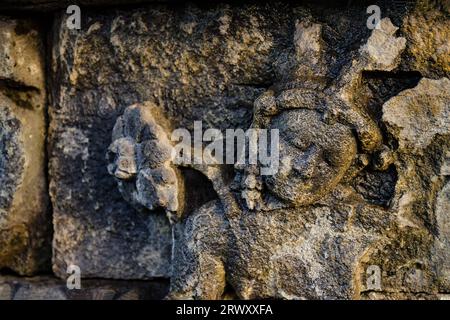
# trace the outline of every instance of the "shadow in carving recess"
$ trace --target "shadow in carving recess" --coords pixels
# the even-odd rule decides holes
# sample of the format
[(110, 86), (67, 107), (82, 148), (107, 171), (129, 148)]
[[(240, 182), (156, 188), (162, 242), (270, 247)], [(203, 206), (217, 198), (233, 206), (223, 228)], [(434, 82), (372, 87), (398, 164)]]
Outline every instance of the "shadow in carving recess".
[[(399, 71), (395, 72), (377, 71), (363, 71), (363, 77), (368, 99), (364, 105), (366, 105), (366, 110), (377, 123), (382, 132), (384, 143), (395, 150), (398, 145), (397, 141), (389, 134), (381, 120), (382, 116), (382, 108), (384, 103), (404, 90), (412, 88), (416, 86), (422, 77), (421, 72), (411, 71)], [(385, 171), (381, 171), (370, 169), (365, 170), (358, 175), (353, 182), (353, 186), (357, 192), (363, 196), (365, 200), (373, 204), (388, 207), (395, 191), (395, 187), (398, 177), (396, 168), (392, 165)]]
[(214, 191), (212, 183), (201, 173), (195, 170), (188, 168), (180, 168), (184, 179), (185, 188), (186, 188), (184, 216), (187, 216), (207, 202), (218, 199), (218, 194)]
[(360, 173), (354, 180), (353, 185), (356, 191), (363, 196), (365, 200), (373, 204), (388, 207), (392, 198), (394, 197), (395, 187), (398, 177), (395, 166), (391, 165), (388, 170), (384, 171), (366, 170)]

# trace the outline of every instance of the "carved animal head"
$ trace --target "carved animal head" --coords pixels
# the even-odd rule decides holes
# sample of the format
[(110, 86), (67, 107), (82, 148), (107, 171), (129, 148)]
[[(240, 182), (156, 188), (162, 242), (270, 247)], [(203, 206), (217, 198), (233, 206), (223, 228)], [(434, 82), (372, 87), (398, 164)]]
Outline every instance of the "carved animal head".
[(172, 153), (172, 147), (165, 131), (168, 126), (167, 121), (160, 116), (157, 109), (153, 104), (147, 102), (142, 104), (136, 104), (128, 107), (122, 116), (118, 118), (114, 127), (112, 137), (112, 142), (108, 149), (107, 157), (108, 163), (108, 172), (116, 178), (121, 194), (125, 199), (139, 210), (147, 209), (149, 210), (164, 209), (171, 219), (181, 212), (183, 189), (183, 184), (177, 169), (171, 165)]

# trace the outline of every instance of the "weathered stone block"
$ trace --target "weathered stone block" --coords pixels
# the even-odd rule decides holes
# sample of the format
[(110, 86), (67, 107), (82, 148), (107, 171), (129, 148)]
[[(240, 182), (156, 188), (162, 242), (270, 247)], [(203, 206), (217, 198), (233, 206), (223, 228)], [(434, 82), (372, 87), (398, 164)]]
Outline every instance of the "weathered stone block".
[(42, 34), (29, 21), (0, 18), (0, 186), (0, 269), (7, 268), (21, 274), (30, 274), (50, 268), (51, 245), (51, 217), (48, 211), (48, 200), (45, 155), (46, 123), (45, 119), (46, 97), (44, 74), (44, 61), (42, 41)]

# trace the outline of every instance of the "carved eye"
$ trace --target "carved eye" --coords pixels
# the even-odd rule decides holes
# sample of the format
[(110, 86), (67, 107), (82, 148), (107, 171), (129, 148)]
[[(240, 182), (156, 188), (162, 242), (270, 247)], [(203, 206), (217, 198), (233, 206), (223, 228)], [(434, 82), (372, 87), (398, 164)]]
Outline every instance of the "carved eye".
[(164, 169), (163, 171), (162, 169), (160, 175), (163, 182), (167, 184), (172, 184), (176, 182), (176, 176), (173, 170), (169, 169)]
[(129, 179), (133, 177), (137, 172), (137, 170), (135, 160), (133, 157), (118, 157), (117, 162), (117, 167), (114, 173), (115, 176), (120, 179)]
[(298, 136), (300, 137), (295, 137), (291, 139), (291, 143), (298, 149), (306, 153), (311, 146), (311, 143), (306, 139), (302, 136)]

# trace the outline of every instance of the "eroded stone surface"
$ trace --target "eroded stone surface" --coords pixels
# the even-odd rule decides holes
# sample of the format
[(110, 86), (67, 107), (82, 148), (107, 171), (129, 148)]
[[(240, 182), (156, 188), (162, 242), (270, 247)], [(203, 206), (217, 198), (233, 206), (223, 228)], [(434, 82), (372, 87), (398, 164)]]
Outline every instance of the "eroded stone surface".
[(450, 287), (450, 254), (448, 249), (450, 245), (450, 184), (448, 181), (437, 196), (436, 205), (436, 220), (438, 235), (435, 245), (435, 251), (432, 253), (435, 255), (434, 259), (436, 262), (437, 275), (439, 288), (444, 291), (448, 291)]
[(403, 61), (408, 69), (419, 71), (426, 77), (438, 77), (447, 76), (450, 71), (450, 46), (447, 39), (450, 35), (450, 27), (448, 21), (448, 15), (450, 12), (450, 6), (447, 2), (442, 3), (442, 11), (435, 8), (424, 0), (413, 12), (405, 17), (401, 29), (407, 39), (407, 46), (406, 50), (410, 59)]
[(81, 7), (98, 6), (106, 6), (129, 5), (133, 5), (149, 3), (156, 2), (163, 2), (165, 1), (145, 0), (80, 0), (75, 2), (68, 0), (61, 0), (57, 1), (49, 0), (23, 0), (19, 1), (11, 0), (4, 0), (0, 5), (0, 9), (15, 11), (27, 10), (46, 11), (53, 11), (59, 9), (64, 9), (71, 5), (76, 4)]
[[(389, 131), (398, 143), (398, 148), (394, 154), (395, 166), (399, 176), (396, 185), (395, 195), (392, 201), (392, 207), (396, 213), (396, 225), (386, 233), (386, 238), (370, 248), (361, 262), (364, 267), (361, 273), (369, 265), (378, 265), (382, 272), (381, 293), (373, 292), (363, 282), (363, 297), (378, 298), (384, 295), (402, 297), (401, 292), (413, 295), (423, 293), (434, 294), (448, 291), (448, 230), (447, 221), (449, 212), (446, 208), (448, 207), (446, 168), (448, 161), (447, 156), (450, 144), (448, 125), (448, 112), (449, 102), (448, 77), (435, 80), (423, 78), (416, 87), (401, 92), (383, 105), (383, 119)], [(392, 258), (386, 260), (387, 255)]]
[(436, 80), (423, 78), (415, 88), (404, 91), (384, 104), (383, 109), (383, 120), (388, 123), (390, 129), (395, 135), (399, 137), (399, 148), (405, 150), (422, 150), (426, 148), (437, 135), (448, 135), (450, 132), (450, 80), (446, 78)]

